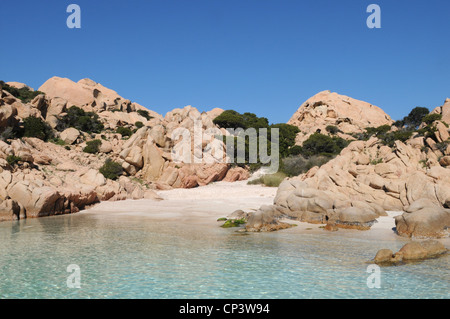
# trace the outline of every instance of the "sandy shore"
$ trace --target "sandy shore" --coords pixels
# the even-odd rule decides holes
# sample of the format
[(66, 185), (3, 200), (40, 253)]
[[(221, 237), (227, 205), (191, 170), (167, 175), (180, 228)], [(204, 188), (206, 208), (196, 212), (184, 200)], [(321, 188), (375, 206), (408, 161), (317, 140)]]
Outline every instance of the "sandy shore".
[(164, 199), (160, 201), (150, 200), (130, 200), (114, 202), (103, 202), (90, 209), (84, 211), (85, 213), (104, 214), (108, 214), (145, 217), (169, 221), (173, 220), (198, 224), (209, 224), (217, 226), (217, 219), (221, 217), (226, 217), (236, 210), (241, 209), (245, 211), (255, 211), (262, 205), (268, 205), (272, 204), (277, 190), (275, 187), (265, 187), (258, 185), (247, 185), (247, 181), (233, 182), (219, 182), (191, 189), (176, 189), (156, 192)]
[[(159, 201), (151, 200), (130, 200), (114, 202), (103, 202), (81, 213), (94, 214), (100, 218), (104, 214), (114, 214), (114, 216), (143, 217), (154, 219), (160, 221), (173, 221), (218, 227), (217, 218), (226, 217), (236, 210), (241, 209), (245, 211), (255, 211), (262, 205), (268, 205), (272, 204), (277, 191), (277, 187), (266, 187), (259, 185), (247, 185), (247, 181), (233, 182), (217, 182), (204, 186), (191, 189), (176, 189), (156, 192), (164, 199)], [(365, 231), (342, 229), (338, 230), (339, 236), (364, 238), (370, 240), (381, 239), (391, 241), (407, 241), (411, 239), (400, 237), (394, 232), (395, 224), (394, 217), (404, 212), (398, 211), (390, 211), (387, 216), (381, 216), (370, 230)], [(281, 220), (298, 226), (281, 231), (292, 233), (331, 233), (322, 229), (324, 225), (307, 223), (286, 219)], [(440, 239), (446, 246), (450, 246), (450, 238)]]

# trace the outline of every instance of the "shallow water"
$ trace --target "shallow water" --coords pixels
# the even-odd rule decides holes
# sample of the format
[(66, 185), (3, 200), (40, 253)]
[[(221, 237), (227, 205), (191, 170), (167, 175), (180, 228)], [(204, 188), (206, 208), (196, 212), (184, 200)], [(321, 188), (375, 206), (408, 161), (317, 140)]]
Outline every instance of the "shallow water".
[[(360, 298), (450, 298), (450, 256), (407, 265), (381, 268), (381, 287), (370, 289), (367, 285), (367, 261), (373, 258), (378, 248), (388, 248), (397, 251), (405, 241), (384, 241), (350, 237), (346, 232), (298, 233), (289, 231), (243, 234), (231, 229), (224, 229), (207, 225), (181, 224), (171, 221), (158, 221), (142, 216), (125, 216), (118, 214), (79, 214), (0, 223), (0, 298), (7, 298)], [(67, 287), (67, 267), (72, 264), (79, 265), (81, 289)]]

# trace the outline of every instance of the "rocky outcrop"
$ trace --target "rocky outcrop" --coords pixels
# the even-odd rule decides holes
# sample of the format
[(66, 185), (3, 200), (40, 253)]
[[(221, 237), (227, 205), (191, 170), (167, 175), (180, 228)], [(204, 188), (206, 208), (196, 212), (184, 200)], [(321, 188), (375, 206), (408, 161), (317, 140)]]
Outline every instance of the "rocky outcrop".
[[(215, 134), (225, 133), (214, 126), (213, 119), (224, 111), (218, 108), (202, 114), (192, 106), (174, 109), (163, 116), (119, 96), (116, 92), (88, 79), (83, 79), (76, 83), (68, 79), (53, 77), (38, 89), (44, 94), (39, 94), (29, 103), (25, 103), (0, 88), (0, 132), (4, 141), (0, 140), (0, 221), (28, 217), (36, 217), (75, 212), (100, 201), (129, 199), (161, 199), (153, 190), (179, 187), (190, 188), (225, 179), (234, 181), (248, 178), (248, 172), (242, 168), (231, 168), (223, 161), (224, 144), (215, 138)], [(94, 112), (105, 129), (99, 134), (83, 132), (71, 127), (61, 131), (61, 119), (73, 105), (79, 107), (86, 112)], [(16, 139), (12, 133), (23, 126), (23, 119), (30, 116), (40, 118), (46, 121), (55, 132), (55, 144), (34, 138)], [(119, 162), (124, 170), (123, 176), (113, 181), (106, 178), (98, 171), (108, 158)], [(95, 139), (101, 141), (97, 155), (83, 152), (88, 142)], [(199, 147), (194, 147), (193, 142), (196, 134), (195, 124), (201, 131)], [(128, 138), (116, 132), (119, 127), (129, 129), (132, 135)], [(174, 156), (179, 151), (192, 161), (179, 162)], [(185, 130), (191, 138), (185, 139), (176, 134), (177, 130)], [(11, 83), (16, 87), (26, 87), (18, 83)]]
[(17, 114), (18, 115), (17, 107), (19, 103), (18, 100), (9, 93), (5, 91), (0, 91), (0, 128), (2, 131), (8, 127), (13, 128), (18, 122)]
[[(279, 187), (272, 208), (286, 217), (304, 222), (328, 224), (326, 229), (351, 228), (368, 230), (386, 210), (407, 210), (404, 214), (396, 218), (397, 230), (399, 235), (411, 237), (439, 237), (448, 236), (447, 230), (450, 225), (448, 210), (450, 206), (450, 169), (441, 166), (438, 160), (442, 155), (441, 150), (431, 148), (431, 143), (418, 147), (414, 136), (405, 143), (396, 140), (393, 148), (384, 145), (376, 137), (366, 141), (354, 141), (335, 158), (320, 167), (314, 167), (304, 174), (284, 180)], [(426, 202), (426, 206), (418, 206), (419, 201)]]
[[(106, 128), (116, 128), (124, 124), (133, 125), (137, 122), (153, 125), (161, 120), (162, 116), (155, 112), (147, 109), (139, 104), (123, 98), (114, 91), (104, 86), (89, 79), (83, 79), (77, 82), (71, 80), (66, 78), (52, 77), (43, 84), (38, 90), (44, 92), (49, 105), (46, 115), (46, 120), (52, 123), (55, 121), (54, 117), (62, 113), (68, 108), (74, 105), (82, 108), (87, 112), (94, 112), (99, 115)], [(144, 111), (152, 118), (149, 120), (138, 113), (138, 111)]]
[(439, 257), (445, 255), (448, 251), (443, 244), (435, 240), (428, 240), (424, 241), (413, 241), (404, 245), (398, 252), (394, 254), (390, 249), (383, 249), (379, 250), (373, 260), (376, 264), (383, 265), (394, 265), (406, 262), (420, 261), (426, 259)]
[(350, 133), (355, 133), (362, 132), (365, 127), (376, 127), (387, 124), (393, 124), (392, 120), (382, 109), (367, 102), (361, 101), (329, 91), (323, 91), (310, 98), (300, 106), (287, 123), (299, 127), (302, 133), (298, 134), (296, 140), (296, 145), (301, 145), (312, 134), (316, 132), (327, 134), (326, 127), (329, 125), (335, 126), (341, 131), (338, 135), (347, 139), (351, 139)]
[(447, 122), (445, 123), (450, 124), (450, 100), (448, 97), (445, 101), (443, 106), (441, 107), (442, 121)]
[[(76, 212), (88, 206), (103, 200), (114, 200), (147, 198), (160, 199), (157, 194), (124, 176), (117, 181), (107, 180), (98, 170), (106, 158), (106, 155), (88, 157), (90, 166), (86, 167), (86, 155), (72, 150), (67, 150), (58, 145), (47, 143), (35, 138), (24, 138), (22, 143), (16, 140), (10, 146), (3, 142), (0, 146), (0, 157), (6, 156), (5, 152), (12, 154), (19, 155), (22, 159), (20, 166), (12, 171), (8, 168), (8, 164), (0, 165), (0, 201), (0, 220), (6, 220), (29, 217), (37, 217)], [(25, 158), (30, 162), (24, 162)]]
[(396, 230), (399, 235), (407, 237), (422, 238), (427, 238), (431, 237), (435, 238), (444, 237), (448, 237), (450, 225), (450, 209), (446, 209), (438, 205), (434, 202), (426, 198), (422, 198), (414, 202), (408, 207), (405, 210), (406, 212), (399, 216), (395, 216)]

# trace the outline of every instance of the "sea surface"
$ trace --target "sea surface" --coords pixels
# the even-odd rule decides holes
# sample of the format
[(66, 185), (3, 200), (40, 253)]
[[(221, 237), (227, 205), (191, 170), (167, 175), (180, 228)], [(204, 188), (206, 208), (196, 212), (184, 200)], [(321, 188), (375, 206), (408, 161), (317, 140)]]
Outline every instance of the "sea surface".
[(272, 298), (384, 298), (450, 298), (450, 257), (447, 256), (418, 263), (379, 269), (379, 288), (374, 287), (374, 273), (367, 273), (371, 260), (379, 248), (389, 248), (396, 251), (403, 245), (402, 241), (387, 241), (350, 237), (341, 231), (323, 234), (305, 232), (301, 234), (287, 231), (248, 234), (209, 225), (184, 224), (171, 221), (156, 221), (145, 216), (126, 216), (118, 214), (99, 214), (80, 213), (76, 214), (0, 223), (0, 298), (247, 298), (255, 299)]

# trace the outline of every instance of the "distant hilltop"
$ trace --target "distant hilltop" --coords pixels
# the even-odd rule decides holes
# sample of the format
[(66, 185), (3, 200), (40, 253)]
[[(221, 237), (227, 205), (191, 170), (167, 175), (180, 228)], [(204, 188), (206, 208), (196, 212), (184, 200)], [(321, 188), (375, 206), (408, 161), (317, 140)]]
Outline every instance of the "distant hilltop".
[(383, 125), (391, 125), (394, 121), (380, 108), (369, 103), (354, 99), (350, 97), (329, 91), (322, 91), (305, 101), (293, 115), (287, 123), (301, 128), (299, 129), (306, 134), (298, 134), (296, 142), (300, 146), (312, 133), (319, 132), (326, 134), (326, 126), (335, 126), (338, 130), (342, 132), (341, 137), (348, 139), (348, 134), (361, 132), (368, 127), (377, 127)]

